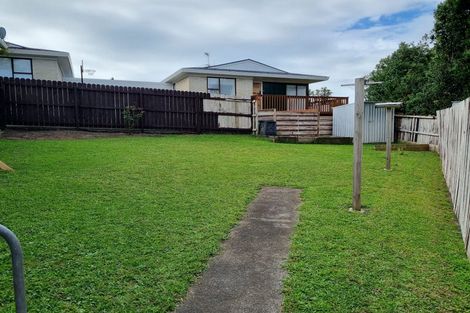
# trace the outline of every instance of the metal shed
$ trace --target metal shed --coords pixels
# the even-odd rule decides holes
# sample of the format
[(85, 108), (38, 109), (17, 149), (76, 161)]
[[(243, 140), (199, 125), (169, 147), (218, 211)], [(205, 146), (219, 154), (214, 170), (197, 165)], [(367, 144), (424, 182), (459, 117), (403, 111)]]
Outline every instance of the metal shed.
[[(386, 142), (386, 108), (376, 108), (373, 103), (367, 101), (364, 105), (364, 114), (363, 143), (371, 143)], [(354, 131), (354, 103), (344, 105), (333, 108), (333, 136), (344, 137), (353, 137)], [(395, 131), (392, 128), (392, 133)], [(394, 116), (394, 111), (392, 113)]]

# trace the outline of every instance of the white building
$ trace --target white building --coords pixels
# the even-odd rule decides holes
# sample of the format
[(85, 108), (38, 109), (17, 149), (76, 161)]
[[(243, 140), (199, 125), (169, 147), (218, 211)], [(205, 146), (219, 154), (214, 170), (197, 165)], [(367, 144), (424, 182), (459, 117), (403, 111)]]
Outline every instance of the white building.
[(7, 77), (62, 81), (73, 77), (73, 72), (69, 53), (61, 51), (47, 50), (43, 49), (31, 48), (8, 42), (4, 42), (7, 48), (6, 53), (0, 56), (0, 76)]

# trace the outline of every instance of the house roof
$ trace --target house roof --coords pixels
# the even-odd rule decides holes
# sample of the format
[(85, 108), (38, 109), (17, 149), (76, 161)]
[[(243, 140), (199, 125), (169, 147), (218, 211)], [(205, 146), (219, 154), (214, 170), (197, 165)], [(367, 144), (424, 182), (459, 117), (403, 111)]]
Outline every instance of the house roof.
[(242, 60), (216, 65), (205, 67), (206, 69), (223, 70), (237, 70), (248, 71), (268, 73), (289, 73), (279, 69), (265, 64), (251, 59)]
[(44, 58), (57, 59), (60, 68), (64, 77), (73, 77), (73, 72), (70, 55), (68, 52), (61, 51), (32, 48), (5, 41), (5, 43), (8, 47), (7, 51), (8, 55), (16, 57), (34, 58), (35, 57)]
[(325, 76), (295, 73), (291, 73), (265, 64), (251, 59), (242, 60), (205, 67), (188, 67), (180, 69), (168, 77), (163, 81), (166, 83), (175, 83), (191, 75), (205, 75), (244, 77), (250, 77), (268, 80), (289, 81), (294, 81), (300, 83), (310, 83), (328, 80), (329, 77)]

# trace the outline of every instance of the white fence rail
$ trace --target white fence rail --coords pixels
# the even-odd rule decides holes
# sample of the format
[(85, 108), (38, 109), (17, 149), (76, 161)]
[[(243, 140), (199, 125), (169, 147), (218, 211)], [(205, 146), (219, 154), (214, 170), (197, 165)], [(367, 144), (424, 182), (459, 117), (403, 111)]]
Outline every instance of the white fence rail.
[(443, 173), (452, 199), (454, 211), (459, 223), (467, 254), (470, 259), (470, 97), (466, 100), (454, 105), (450, 108), (438, 111), (437, 116), (439, 139), (439, 152), (441, 159)]

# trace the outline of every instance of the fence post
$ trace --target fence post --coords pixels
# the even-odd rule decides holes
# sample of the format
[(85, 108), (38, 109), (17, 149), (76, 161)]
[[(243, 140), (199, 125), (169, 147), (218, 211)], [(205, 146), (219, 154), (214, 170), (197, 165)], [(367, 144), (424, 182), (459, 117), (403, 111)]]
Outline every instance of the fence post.
[(195, 99), (197, 99), (196, 104), (197, 119), (196, 120), (196, 131), (197, 133), (201, 133), (203, 126), (202, 124), (203, 120), (203, 103), (205, 96), (203, 97), (197, 94), (192, 94), (193, 97), (199, 96)]
[(15, 234), (10, 230), (6, 227), (0, 224), (0, 236), (4, 238), (10, 248), (12, 261), (13, 283), (15, 299), (16, 309), (16, 313), (27, 313), (27, 307), (25, 293), (24, 271), (23, 266), (23, 252), (19, 241)]
[(140, 106), (140, 110), (141, 108), (142, 112), (144, 112), (140, 121), (141, 125), (141, 130), (142, 134), (144, 132), (145, 116), (145, 111), (144, 107), (145, 107), (144, 103), (143, 98), (142, 88), (139, 88), (138, 90), (139, 94), (138, 92)]
[(250, 104), (250, 113), (251, 115), (250, 122), (252, 130), (252, 133), (255, 134), (254, 119), (254, 104), (253, 97), (251, 97)]
[(80, 121), (79, 116), (80, 108), (82, 100), (82, 93), (80, 88), (79, 88), (77, 83), (73, 83), (75, 97), (74, 98), (74, 109), (75, 127), (78, 129), (80, 126)]
[(6, 102), (5, 85), (3, 80), (0, 76), (0, 130), (2, 130), (6, 128)]
[(317, 119), (317, 137), (320, 137), (320, 127), (321, 123), (320, 125), (321, 114), (322, 113), (318, 112)]

